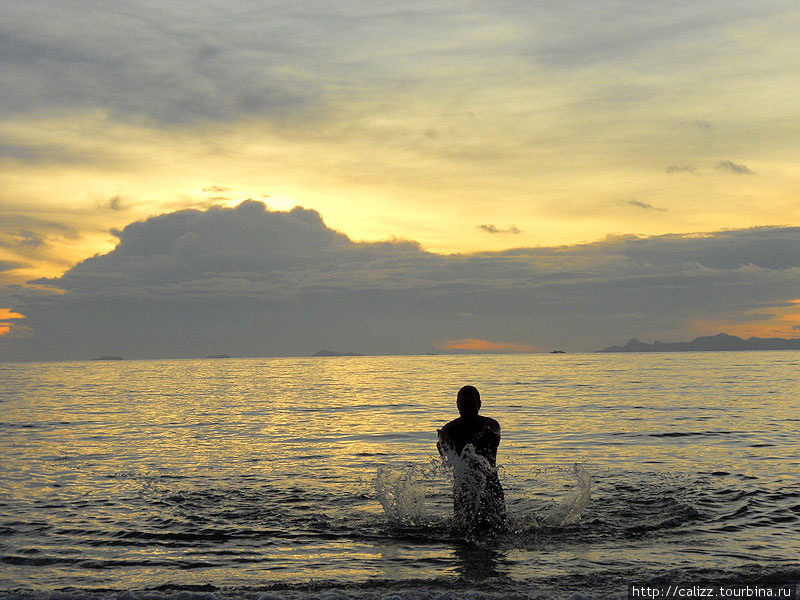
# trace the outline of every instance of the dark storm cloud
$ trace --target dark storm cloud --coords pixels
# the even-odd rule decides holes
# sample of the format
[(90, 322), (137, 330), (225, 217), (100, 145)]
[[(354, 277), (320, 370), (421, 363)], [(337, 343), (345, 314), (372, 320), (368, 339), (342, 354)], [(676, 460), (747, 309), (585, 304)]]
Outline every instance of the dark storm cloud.
[(120, 244), (111, 252), (84, 260), (58, 278), (36, 281), (67, 293), (55, 294), (30, 289), (13, 291), (9, 306), (25, 315), (33, 334), (0, 346), (3, 358), (77, 358), (107, 353), (142, 356), (203, 356), (220, 344), (240, 355), (306, 354), (325, 347), (345, 347), (368, 353), (425, 352), (434, 341), (473, 338), (557, 346), (566, 340), (589, 349), (632, 336), (665, 338), (690, 321), (771, 308), (794, 299), (800, 286), (800, 228), (760, 228), (698, 235), (620, 236), (589, 244), (447, 256), (427, 252), (411, 241), (359, 243), (327, 227), (317, 212), (298, 207), (288, 212), (268, 211), (261, 202), (247, 201), (237, 207), (179, 211), (131, 224), (116, 233)]
[(636, 200), (624, 200), (620, 202), (623, 203), (622, 204), (646, 210), (651, 210), (665, 212), (667, 209), (655, 207), (651, 204)]
[(513, 225), (511, 227), (504, 229), (498, 228), (492, 224), (482, 224), (477, 226), (477, 228), (485, 232), (492, 234), (520, 234), (521, 230)]
[(716, 169), (723, 172), (728, 172), (741, 175), (751, 175), (755, 173), (745, 165), (728, 160), (724, 160), (715, 165)]

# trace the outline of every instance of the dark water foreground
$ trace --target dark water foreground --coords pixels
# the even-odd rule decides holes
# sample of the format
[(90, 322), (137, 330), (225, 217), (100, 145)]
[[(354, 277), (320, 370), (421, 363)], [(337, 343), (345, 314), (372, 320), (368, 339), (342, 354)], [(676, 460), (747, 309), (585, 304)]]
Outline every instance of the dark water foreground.
[[(776, 584), (800, 581), (800, 355), (791, 352), (684, 355), (401, 357), (208, 361), (162, 361), (0, 365), (0, 587), (6, 596), (32, 598), (397, 598), (404, 599), (623, 597), (631, 584), (695, 585)], [(485, 413), (499, 419), (504, 428), (499, 460), (510, 515), (509, 530), (465, 540), (451, 530), (450, 481), (435, 453), (435, 429), (454, 416), (454, 392), (465, 382), (476, 383), (485, 398)]]

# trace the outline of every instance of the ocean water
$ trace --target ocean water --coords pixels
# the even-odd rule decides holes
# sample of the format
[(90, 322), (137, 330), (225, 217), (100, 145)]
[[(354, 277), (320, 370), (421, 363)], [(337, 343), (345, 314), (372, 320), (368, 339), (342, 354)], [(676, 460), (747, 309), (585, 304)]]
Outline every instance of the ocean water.
[[(764, 584), (800, 582), (800, 351), (725, 353), (513, 355), (177, 360), (0, 364), (0, 590), (13, 597), (41, 597), (333, 599), (362, 598), (410, 599), (624, 597), (630, 584)], [(456, 416), (455, 393), (465, 383), (481, 390), (484, 414), (499, 420), (504, 430), (497, 460), (510, 518), (507, 530), (465, 538), (452, 528), (451, 474), (436, 453), (436, 429)]]

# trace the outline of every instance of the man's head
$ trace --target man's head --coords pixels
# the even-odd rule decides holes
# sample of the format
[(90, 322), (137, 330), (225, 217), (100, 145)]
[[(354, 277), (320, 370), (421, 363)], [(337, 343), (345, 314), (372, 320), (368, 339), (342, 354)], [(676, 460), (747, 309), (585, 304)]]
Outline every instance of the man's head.
[(473, 417), (477, 416), (481, 405), (480, 395), (477, 389), (472, 386), (468, 385), (463, 387), (458, 391), (457, 398), (457, 405), (459, 412), (462, 417)]

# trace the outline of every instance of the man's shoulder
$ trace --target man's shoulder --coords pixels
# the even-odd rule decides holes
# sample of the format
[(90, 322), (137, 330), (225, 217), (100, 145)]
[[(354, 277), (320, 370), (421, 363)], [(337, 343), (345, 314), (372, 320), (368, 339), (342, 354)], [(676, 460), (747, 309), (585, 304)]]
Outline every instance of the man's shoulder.
[(482, 417), (484, 424), (490, 428), (494, 430), (500, 430), (500, 425), (498, 421), (492, 418), (488, 417)]
[(453, 428), (458, 426), (460, 424), (461, 420), (462, 419), (458, 418), (447, 423), (442, 427), (442, 431), (448, 431)]

